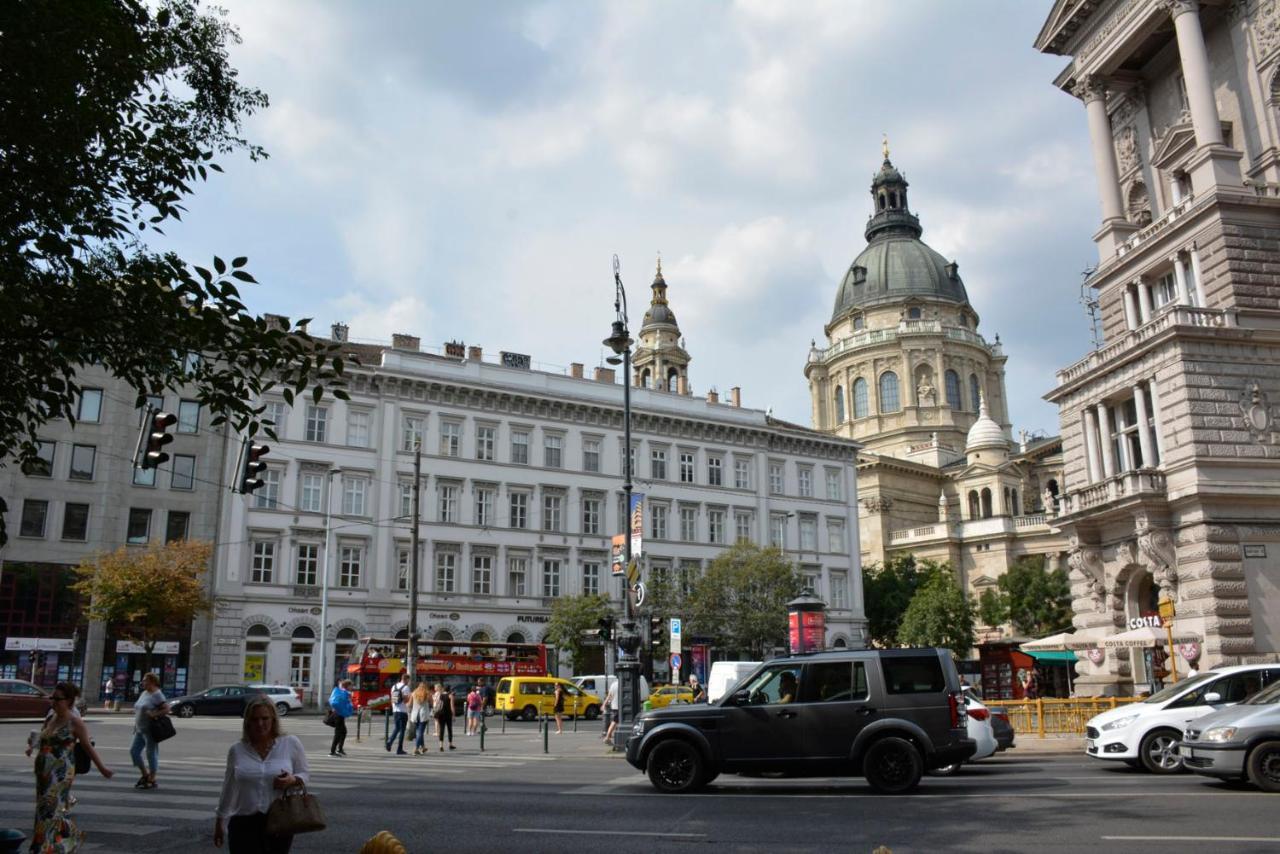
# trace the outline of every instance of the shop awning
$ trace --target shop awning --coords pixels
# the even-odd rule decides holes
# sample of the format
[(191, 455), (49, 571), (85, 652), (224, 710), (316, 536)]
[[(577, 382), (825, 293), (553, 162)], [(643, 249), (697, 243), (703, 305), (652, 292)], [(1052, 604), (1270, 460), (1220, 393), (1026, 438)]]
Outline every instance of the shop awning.
[[(1102, 646), (1107, 649), (1151, 648), (1169, 643), (1169, 635), (1167, 629), (1148, 626), (1143, 626), (1106, 638), (1102, 642)], [(1196, 632), (1174, 628), (1172, 642), (1176, 644), (1203, 642), (1201, 635)]]
[[(1104, 635), (1099, 629), (1079, 629), (1074, 631), (1063, 632), (1043, 638), (1022, 643), (1020, 648), (1023, 652), (1038, 657), (1037, 653), (1044, 652), (1061, 652), (1075, 650), (1084, 650), (1098, 648)], [(1071, 655), (1071, 661), (1076, 658)]]
[(1076, 653), (1072, 651), (1046, 650), (1026, 650), (1024, 646), (1026, 652), (1038, 661), (1049, 662), (1076, 663), (1077, 659)]

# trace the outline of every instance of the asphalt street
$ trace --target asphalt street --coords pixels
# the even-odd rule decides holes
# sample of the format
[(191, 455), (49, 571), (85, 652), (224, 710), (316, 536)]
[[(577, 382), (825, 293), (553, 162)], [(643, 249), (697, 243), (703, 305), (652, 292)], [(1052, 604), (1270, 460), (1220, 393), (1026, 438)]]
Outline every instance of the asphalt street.
[[(1100, 763), (1075, 753), (1046, 753), (1027, 746), (970, 766), (953, 778), (927, 778), (915, 794), (903, 797), (876, 796), (859, 780), (719, 777), (704, 793), (688, 796), (658, 795), (643, 775), (603, 748), (597, 722), (547, 738), (548, 753), (535, 724), (491, 724), (482, 755), (477, 738), (456, 734), (457, 750), (423, 757), (388, 755), (378, 737), (348, 741), (348, 759), (327, 756), (329, 732), (314, 715), (286, 719), (287, 730), (302, 737), (312, 763), (312, 791), (320, 798), (330, 826), (324, 832), (296, 837), (293, 852), (354, 852), (378, 830), (391, 830), (411, 852), (505, 852), (582, 851), (640, 852), (693, 850), (867, 852), (882, 844), (894, 852), (957, 851), (988, 852), (1247, 852), (1280, 850), (1276, 796), (1191, 775), (1157, 777)], [(74, 818), (88, 834), (89, 852), (212, 852), (212, 822), (227, 747), (238, 736), (239, 719), (199, 718), (178, 722), (179, 736), (162, 746), (158, 790), (136, 791), (128, 757), (131, 723), (126, 716), (91, 716), (90, 727), (116, 777), (108, 782), (94, 771), (77, 779)], [(0, 723), (0, 824), (30, 832), (33, 792), (30, 760), (21, 754), (31, 722)]]

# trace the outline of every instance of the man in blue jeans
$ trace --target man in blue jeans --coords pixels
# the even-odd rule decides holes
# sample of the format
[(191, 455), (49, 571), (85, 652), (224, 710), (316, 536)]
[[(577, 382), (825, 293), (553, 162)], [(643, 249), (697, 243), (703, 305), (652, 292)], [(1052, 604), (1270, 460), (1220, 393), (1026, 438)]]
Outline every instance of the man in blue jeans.
[(410, 691), (406, 671), (401, 671), (398, 683), (392, 687), (390, 699), (394, 725), (390, 737), (386, 743), (386, 751), (391, 752), (392, 744), (398, 742), (397, 755), (406, 755), (404, 748), (404, 741), (410, 707), (409, 700)]

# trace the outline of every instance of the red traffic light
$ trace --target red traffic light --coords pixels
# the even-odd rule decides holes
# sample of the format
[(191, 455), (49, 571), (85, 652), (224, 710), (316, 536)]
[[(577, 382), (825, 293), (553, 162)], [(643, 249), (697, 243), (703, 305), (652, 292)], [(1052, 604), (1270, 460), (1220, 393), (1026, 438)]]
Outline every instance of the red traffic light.
[(157, 411), (152, 414), (149, 425), (144, 438), (144, 452), (139, 463), (141, 468), (146, 469), (157, 468), (169, 459), (169, 455), (163, 450), (164, 446), (172, 442), (174, 437), (167, 431), (177, 423), (177, 416), (171, 413), (161, 411)]
[(263, 486), (265, 482), (259, 475), (267, 469), (267, 463), (261, 459), (270, 452), (269, 446), (256, 444), (246, 438), (243, 453), (243, 466), (240, 479), (239, 490), (242, 494), (249, 494)]

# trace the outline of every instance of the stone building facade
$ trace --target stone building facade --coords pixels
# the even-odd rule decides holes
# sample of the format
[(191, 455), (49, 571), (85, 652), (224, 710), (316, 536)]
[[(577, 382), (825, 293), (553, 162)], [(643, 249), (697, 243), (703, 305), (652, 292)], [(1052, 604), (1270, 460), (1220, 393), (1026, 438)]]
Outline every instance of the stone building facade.
[[(1280, 337), (1280, 7), (1271, 0), (1201, 3), (1190, 0), (1135, 0), (1101, 4), (1058, 0), (1035, 43), (1039, 50), (1071, 59), (1054, 84), (1082, 100), (1089, 127), (1102, 210), (1098, 266), (1088, 280), (1099, 305), (1105, 344), (1057, 374), (1057, 384), (1047, 398), (1059, 406), (1066, 482), (1059, 523), (1069, 538), (1077, 626), (1110, 632), (1153, 620), (1160, 598), (1175, 602), (1178, 628), (1199, 633), (1204, 642), (1179, 648), (1179, 668), (1274, 659), (1280, 649)], [(1167, 668), (1160, 651), (1112, 652), (1081, 655), (1079, 693), (1124, 693), (1145, 689)]]

